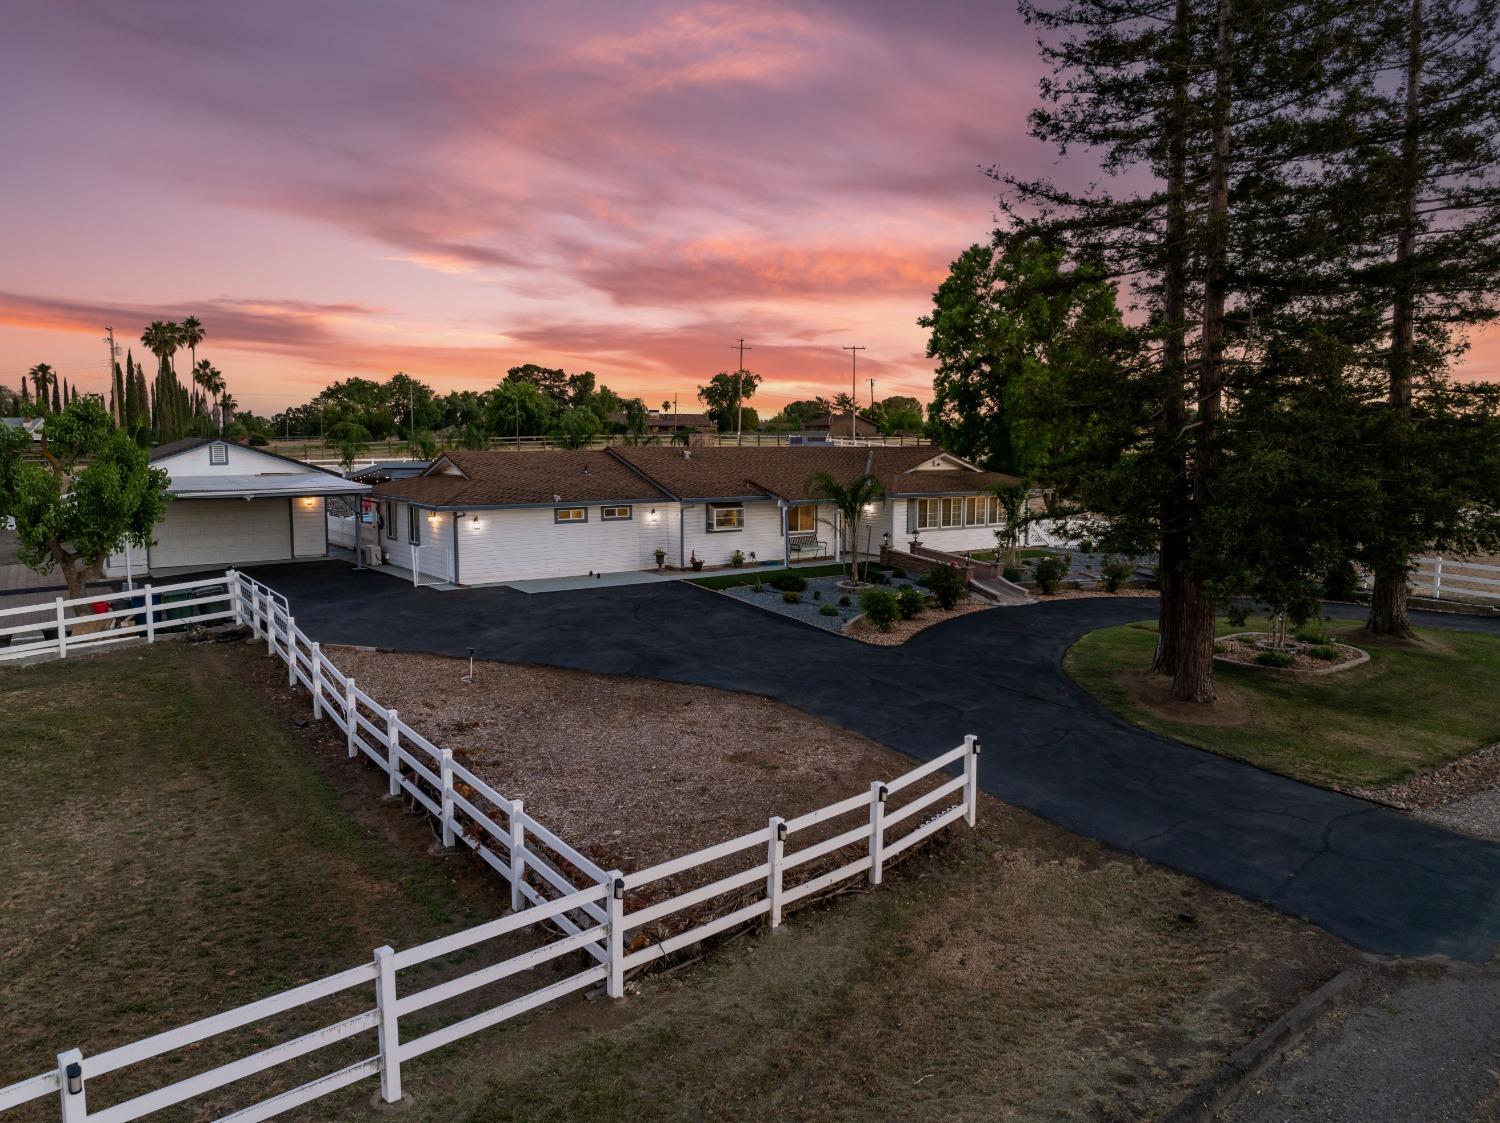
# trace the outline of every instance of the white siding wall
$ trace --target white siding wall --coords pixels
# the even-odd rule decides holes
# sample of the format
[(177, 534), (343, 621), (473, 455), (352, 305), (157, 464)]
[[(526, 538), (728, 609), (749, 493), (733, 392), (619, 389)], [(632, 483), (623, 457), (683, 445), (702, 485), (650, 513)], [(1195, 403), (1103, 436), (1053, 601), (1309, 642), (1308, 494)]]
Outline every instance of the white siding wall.
[(291, 498), (292, 542), (293, 557), (313, 557), (327, 555), (327, 543), (324, 499), (318, 496)]
[[(994, 532), (998, 524), (981, 525), (946, 528), (926, 528), (916, 532), (924, 545), (933, 549), (954, 552), (995, 548)], [(914, 501), (901, 499), (894, 501), (892, 543), (895, 548), (904, 550), (912, 535), (909, 509)]]
[[(781, 561), (783, 554), (780, 508), (773, 500), (744, 501), (744, 530), (711, 532), (707, 530), (706, 504), (700, 502), (686, 506), (682, 513), (684, 524), (683, 548), (684, 558), (691, 557), (694, 552), (708, 566), (726, 565), (737, 548), (748, 557), (753, 552), (759, 561)], [(675, 544), (668, 549), (673, 563), (677, 562)]]
[(676, 563), (677, 528), (675, 503), (633, 503), (631, 519), (604, 521), (599, 504), (579, 504), (588, 508), (586, 523), (557, 523), (552, 507), (476, 511), (459, 520), (460, 582), (468, 584), (650, 569), (655, 567), (654, 552), (659, 546), (667, 551), (667, 565)]
[(319, 477), (327, 475), (310, 467), (293, 464), (285, 460), (233, 442), (224, 442), (227, 453), (227, 464), (211, 464), (210, 444), (205, 444), (165, 458), (158, 465), (174, 477), (195, 477), (211, 475), (291, 474), (303, 473)]
[[(405, 569), (412, 569), (412, 552), (409, 540), (409, 528), (412, 518), (416, 519), (420, 526), (421, 545), (443, 546), (446, 553), (433, 550), (420, 551), (422, 571), (445, 579), (451, 579), (452, 530), (450, 514), (430, 512), (398, 502), (395, 506), (395, 539), (385, 537), (385, 531), (381, 531), (380, 542), (390, 563)], [(460, 572), (460, 581), (467, 581), (467, 575)]]

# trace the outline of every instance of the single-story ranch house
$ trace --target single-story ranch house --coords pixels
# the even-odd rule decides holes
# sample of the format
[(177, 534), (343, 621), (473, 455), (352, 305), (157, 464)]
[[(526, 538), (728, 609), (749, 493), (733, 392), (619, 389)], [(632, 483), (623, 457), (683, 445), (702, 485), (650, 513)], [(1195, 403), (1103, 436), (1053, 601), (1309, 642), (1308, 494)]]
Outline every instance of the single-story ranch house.
[(932, 548), (957, 550), (993, 547), (999, 505), (987, 488), (1015, 481), (929, 447), (695, 447), (627, 446), (585, 451), (453, 451), (438, 457), (421, 476), (378, 483), (371, 492), (380, 505), (380, 544), (389, 563), (411, 570), (415, 551), (421, 573), (463, 585), (654, 568), (658, 549), (669, 567), (688, 568), (695, 557), (709, 566), (726, 565), (738, 551), (747, 562), (788, 562), (820, 555), (838, 557), (841, 539), (837, 511), (816, 498), (810, 480), (821, 471), (845, 483), (868, 471), (882, 481), (887, 497), (870, 506), (860, 552), (876, 554), (884, 541), (899, 546), (915, 536)]
[[(143, 558), (138, 555), (129, 562), (132, 572), (157, 575), (228, 566), (328, 556), (325, 499), (334, 496), (358, 496), (369, 492), (369, 485), (346, 479), (337, 473), (262, 450), (219, 439), (190, 438), (155, 447), (151, 452), (152, 466), (168, 472), (172, 499), (154, 532), (154, 541)], [(123, 575), (128, 567), (123, 553), (109, 559), (105, 572), (111, 576)]]

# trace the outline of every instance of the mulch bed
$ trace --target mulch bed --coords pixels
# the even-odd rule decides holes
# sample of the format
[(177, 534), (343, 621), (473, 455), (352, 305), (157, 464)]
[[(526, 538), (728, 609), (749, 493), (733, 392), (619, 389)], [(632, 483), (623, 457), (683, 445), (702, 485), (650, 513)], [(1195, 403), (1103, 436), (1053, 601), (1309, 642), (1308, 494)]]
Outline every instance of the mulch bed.
[(925, 629), (957, 617), (1000, 606), (978, 597), (970, 596), (951, 610), (944, 610), (931, 603), (918, 617), (894, 621), (889, 631), (883, 631), (863, 618), (853, 621), (846, 631), (847, 635), (868, 644), (880, 646), (894, 646), (902, 644)]
[(1500, 788), (1500, 742), (1481, 749), (1442, 766), (1419, 774), (1393, 785), (1377, 789), (1347, 788), (1353, 794), (1404, 810), (1429, 810), (1484, 792)]
[(1357, 648), (1342, 643), (1332, 642), (1324, 646), (1332, 647), (1339, 656), (1334, 659), (1321, 659), (1309, 653), (1308, 646), (1290, 640), (1282, 652), (1291, 656), (1291, 664), (1284, 667), (1276, 667), (1258, 663), (1255, 659), (1265, 651), (1253, 641), (1266, 638), (1263, 633), (1245, 633), (1244, 635), (1225, 637), (1216, 642), (1214, 654), (1216, 659), (1254, 669), (1285, 670), (1308, 673), (1323, 672), (1365, 660), (1367, 654)]

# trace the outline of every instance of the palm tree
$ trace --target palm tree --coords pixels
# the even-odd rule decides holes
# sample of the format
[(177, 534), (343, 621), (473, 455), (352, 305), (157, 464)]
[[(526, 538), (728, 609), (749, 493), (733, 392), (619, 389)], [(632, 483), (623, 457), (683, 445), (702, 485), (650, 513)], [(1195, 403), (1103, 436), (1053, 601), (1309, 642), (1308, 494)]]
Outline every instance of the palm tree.
[[(212, 396), (218, 407), (225, 384), (222, 374), (206, 359), (195, 363), (193, 370), (193, 381), (203, 392), (207, 396)], [(220, 431), (223, 431), (223, 420), (221, 414)]]
[(56, 384), (58, 376), (53, 368), (49, 364), (41, 363), (33, 366), (28, 373), (36, 389), (36, 400), (45, 410), (48, 400), (48, 388)]
[(857, 476), (846, 485), (825, 472), (818, 472), (808, 482), (808, 490), (813, 497), (826, 500), (836, 509), (841, 517), (841, 530), (850, 561), (850, 579), (855, 584), (859, 584), (859, 531), (862, 522), (868, 513), (867, 508), (885, 497), (885, 488), (878, 478), (868, 473)]
[(228, 426), (234, 418), (239, 403), (226, 389), (221, 377), (218, 402), (220, 411), (221, 433), (227, 433)]
[(177, 341), (180, 346), (185, 346), (190, 349), (192, 366), (196, 370), (198, 364), (196, 358), (196, 345), (205, 338), (206, 333), (200, 321), (194, 316), (189, 315), (177, 328)]
[(154, 354), (158, 357), (160, 363), (171, 367), (172, 358), (179, 345), (181, 328), (174, 322), (153, 321), (141, 336), (142, 343)]

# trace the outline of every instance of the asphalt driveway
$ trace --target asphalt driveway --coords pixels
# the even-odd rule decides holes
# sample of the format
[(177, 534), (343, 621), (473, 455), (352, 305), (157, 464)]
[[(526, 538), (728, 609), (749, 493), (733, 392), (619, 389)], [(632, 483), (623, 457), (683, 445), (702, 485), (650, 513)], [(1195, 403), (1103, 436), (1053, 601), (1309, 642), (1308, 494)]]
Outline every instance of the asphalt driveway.
[[(921, 759), (929, 759), (974, 732), (983, 742), (980, 779), (986, 791), (1074, 831), (1307, 919), (1358, 946), (1380, 953), (1488, 959), (1500, 932), (1500, 845), (1461, 836), (1397, 813), (1155, 736), (1115, 718), (1061, 672), (1061, 656), (1077, 637), (1095, 628), (1155, 616), (1155, 600), (1082, 599), (971, 614), (920, 634), (901, 648), (856, 644), (682, 582), (534, 595), (499, 587), (442, 593), (334, 562), (257, 568), (250, 571), (287, 596), (299, 626), (319, 641), (518, 661), (706, 685), (767, 695)], [(1496, 621), (1438, 617), (1421, 622), (1496, 631)]]

